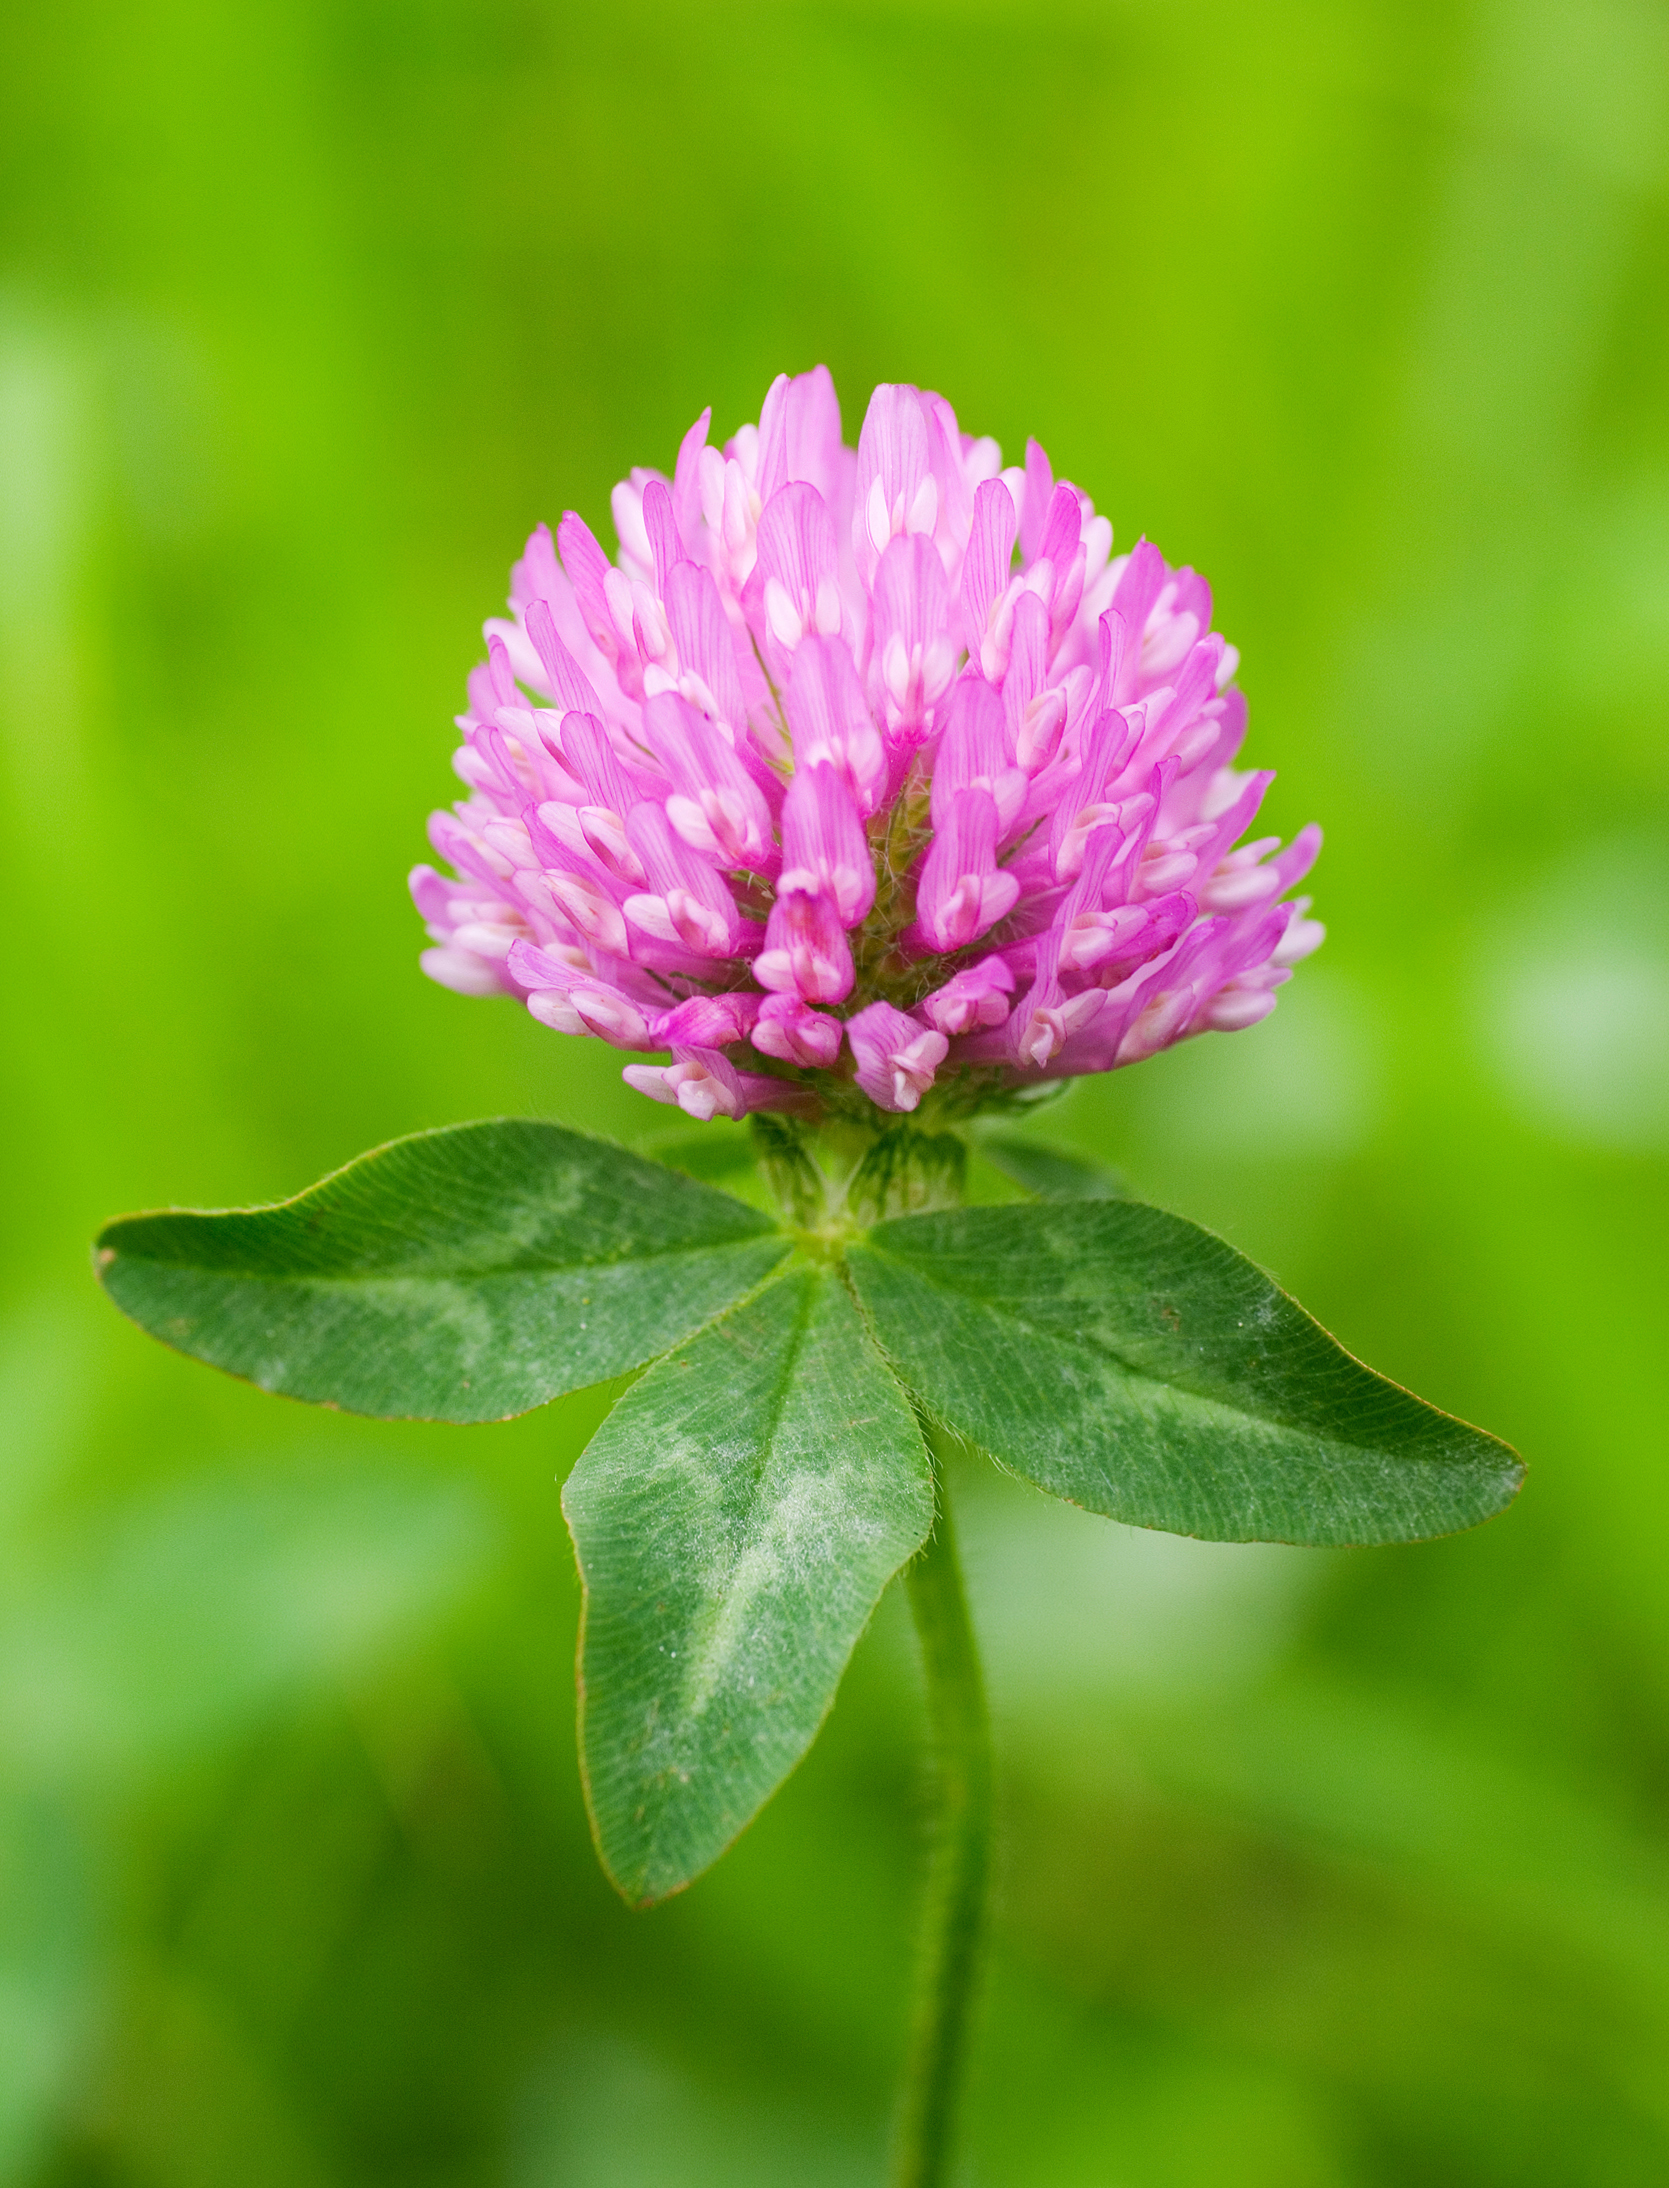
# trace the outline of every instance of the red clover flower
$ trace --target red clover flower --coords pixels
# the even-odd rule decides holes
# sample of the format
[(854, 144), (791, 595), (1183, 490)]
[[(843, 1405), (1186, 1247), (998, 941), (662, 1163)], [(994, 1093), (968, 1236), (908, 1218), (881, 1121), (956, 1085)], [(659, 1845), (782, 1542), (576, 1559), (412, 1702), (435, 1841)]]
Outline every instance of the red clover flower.
[(971, 1110), (1010, 1089), (1129, 1064), (1196, 1033), (1254, 1025), (1324, 930), (1289, 893), (1313, 865), (1321, 832), (1244, 842), (1273, 774), (1234, 768), (1247, 723), (1234, 649), (1212, 630), (1209, 585), (1146, 542), (1114, 558), (1111, 526), (1035, 443), (1006, 471), (995, 441), (965, 435), (942, 396), (888, 384), (873, 393), (856, 452), (844, 446), (833, 381), (823, 368), (772, 385), (758, 421), (714, 448), (705, 411), (682, 441), (672, 476), (638, 468), (614, 490), (615, 562), (575, 513), (535, 531), (513, 572), (509, 619), (487, 623), (488, 659), (472, 673), (455, 766), (470, 796), (431, 819), (431, 841), (456, 878), (419, 865), (410, 885), (434, 943), (422, 960), (431, 977), (466, 994), (514, 993), (543, 1024), (672, 1061), (627, 1064), (628, 1083), (701, 1119), (771, 1108), (816, 1115)]

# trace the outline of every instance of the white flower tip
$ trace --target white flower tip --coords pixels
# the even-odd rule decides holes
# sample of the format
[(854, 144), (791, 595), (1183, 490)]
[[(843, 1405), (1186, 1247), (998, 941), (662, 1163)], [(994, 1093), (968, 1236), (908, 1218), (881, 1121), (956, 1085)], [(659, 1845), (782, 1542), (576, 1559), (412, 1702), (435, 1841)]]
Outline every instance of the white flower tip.
[(527, 1008), (537, 1021), (556, 1031), (571, 1035), (584, 1036), (589, 1030), (563, 989), (545, 989), (532, 991), (527, 998)]
[(1304, 960), (1323, 944), (1327, 930), (1324, 923), (1301, 915), (1291, 922), (1284, 937), (1271, 955), (1270, 963), (1278, 968), (1289, 969)]
[(891, 518), (882, 481), (878, 475), (872, 482), (865, 510), (865, 523), (869, 541), (876, 555), (883, 553), (891, 538)]
[(459, 994), (474, 997), (483, 997), (501, 994), (505, 991), (504, 983), (492, 964), (466, 950), (449, 945), (424, 950), (420, 957), (420, 969), (431, 979)]
[(634, 1090), (656, 1101), (672, 1105), (678, 1105), (678, 1093), (667, 1083), (668, 1073), (667, 1067), (640, 1065), (629, 1065), (623, 1068), (621, 1075), (624, 1082)]
[(766, 618), (771, 631), (785, 649), (791, 651), (798, 646), (804, 633), (804, 624), (788, 592), (778, 579), (771, 577), (766, 580), (764, 591)]
[(686, 1081), (678, 1086), (676, 1093), (677, 1104), (685, 1113), (702, 1122), (710, 1121), (723, 1109), (729, 1114), (728, 1106), (720, 1100), (720, 1091), (712, 1080)]

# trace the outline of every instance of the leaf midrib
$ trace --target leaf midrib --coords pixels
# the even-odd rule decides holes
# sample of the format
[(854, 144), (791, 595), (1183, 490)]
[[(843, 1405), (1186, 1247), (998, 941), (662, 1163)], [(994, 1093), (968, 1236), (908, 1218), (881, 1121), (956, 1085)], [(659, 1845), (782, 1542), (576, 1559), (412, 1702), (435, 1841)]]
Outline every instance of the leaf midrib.
[[(326, 1274), (301, 1271), (279, 1272), (203, 1263), (195, 1260), (167, 1258), (115, 1247), (115, 1265), (124, 1262), (242, 1283), (333, 1288), (379, 1282), (480, 1284), (497, 1279), (552, 1276), (688, 1258), (761, 1243), (772, 1238), (769, 1229), (728, 1240), (652, 1247), (645, 1250), (562, 1262), (539, 1262), (528, 1266), (445, 1269), (366, 1268)], [(785, 1254), (793, 1243), (786, 1233), (778, 1232)]]
[[(773, 1381), (758, 1449), (748, 1501), (748, 1514), (750, 1521), (763, 1502), (761, 1490), (792, 1383), (794, 1372), (818, 1303), (820, 1285), (828, 1280), (828, 1272), (811, 1272), (815, 1280), (807, 1285), (788, 1340), (782, 1351), (782, 1371)], [(773, 1273), (747, 1297), (719, 1313), (666, 1357), (673, 1357), (702, 1338), (715, 1334), (725, 1322), (794, 1274), (793, 1268)], [(677, 1832), (666, 1832), (670, 1810), (663, 1805), (645, 1835), (639, 1878), (646, 1883), (662, 1857), (664, 1843), (677, 1844)], [(860, 1329), (872, 1344), (864, 1316), (853, 1302)], [(832, 1689), (823, 1707), (821, 1723), (833, 1708), (835, 1696)], [(877, 1365), (885, 1374), (891, 1372), (884, 1355), (877, 1350)]]
[[(781, 1370), (771, 1385), (762, 1413), (762, 1429), (751, 1464), (747, 1501), (748, 1532), (744, 1536), (745, 1544), (753, 1542), (752, 1524), (765, 1501), (762, 1488), (774, 1454), (777, 1432), (784, 1412), (798, 1359), (805, 1345), (807, 1331), (817, 1303), (819, 1278), (814, 1273), (812, 1281), (806, 1284), (791, 1327), (780, 1356)], [(745, 1307), (755, 1304), (779, 1283), (789, 1281), (789, 1272), (776, 1272), (755, 1291), (714, 1318), (676, 1350), (683, 1351), (701, 1339), (716, 1334)]]

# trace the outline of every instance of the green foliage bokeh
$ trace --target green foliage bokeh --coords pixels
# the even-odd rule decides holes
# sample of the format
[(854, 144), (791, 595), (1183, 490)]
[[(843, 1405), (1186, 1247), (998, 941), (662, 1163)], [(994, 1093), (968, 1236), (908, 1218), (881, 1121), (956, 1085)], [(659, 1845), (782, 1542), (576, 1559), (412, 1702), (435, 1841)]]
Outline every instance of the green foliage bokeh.
[(1524, 1450), (1532, 1482), (1504, 1522), (1443, 1544), (1359, 1554), (1216, 1548), (1117, 1529), (970, 1470), (962, 1526), (999, 1724), (1005, 1875), (970, 2154), (985, 2188), (1632, 2185), (1669, 2165), (1669, 1488), (1660, 1397), (1669, 1131), (1669, 28), (1646, 0), (1359, 4), (530, 6), (522, 0), (69, 4), (0, 27), (0, 775), (9, 862), (0, 1379), (0, 2179), (27, 2188), (618, 2188), (872, 2181), (903, 2027), (921, 1833), (913, 1647), (889, 1599), (811, 1759), (721, 1867), (647, 1918), (616, 1902), (588, 1850), (571, 1731), (575, 1588), (556, 1490), (602, 1407), (582, 1398), (493, 1430), (377, 1425), (275, 1403), (150, 1346), (96, 1295), (85, 1242), (116, 1209), (275, 1198), (398, 1132), (507, 1111), (642, 1137), (668, 1121), (620, 1088), (613, 1054), (423, 983), (402, 878), (442, 797), (462, 681), (528, 527), (572, 504), (606, 532), (608, 485), (634, 462), (665, 462), (704, 402), (727, 434), (778, 371), (828, 362), (855, 426), (875, 379), (929, 383), (1016, 456), (1032, 432), (1115, 524), (1208, 572), (1252, 702), (1251, 758), (1279, 768), (1270, 825), (1328, 828), (1315, 888), (1332, 937), (1262, 1029), (1207, 1040), (1071, 1096), (1055, 1127), (1271, 1268), (1354, 1352)]

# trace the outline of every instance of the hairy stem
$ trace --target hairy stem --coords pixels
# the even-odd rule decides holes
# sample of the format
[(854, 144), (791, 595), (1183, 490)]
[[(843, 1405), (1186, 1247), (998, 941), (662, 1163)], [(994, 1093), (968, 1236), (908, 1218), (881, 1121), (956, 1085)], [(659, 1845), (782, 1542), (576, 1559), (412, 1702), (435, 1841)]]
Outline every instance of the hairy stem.
[(952, 1518), (941, 1464), (936, 1528), (925, 1550), (907, 1572), (907, 1584), (923, 1657), (935, 1766), (936, 1826), (925, 1904), (915, 2020), (903, 2084), (895, 2188), (940, 2188), (947, 2182), (985, 1932), (993, 1816), (993, 1761), (984, 1684), (964, 1592)]

